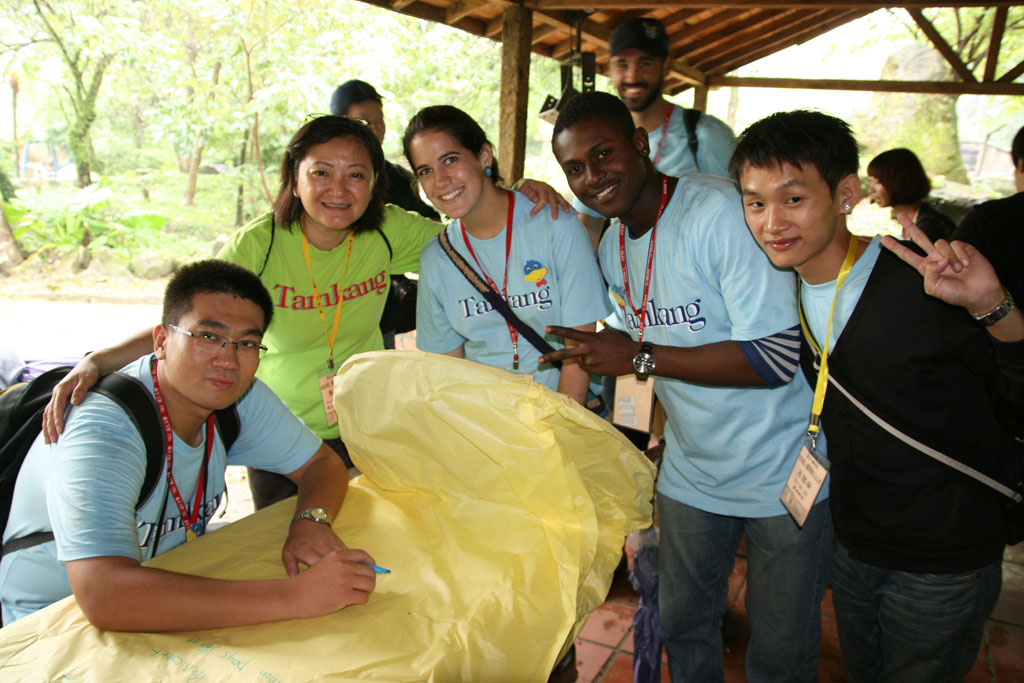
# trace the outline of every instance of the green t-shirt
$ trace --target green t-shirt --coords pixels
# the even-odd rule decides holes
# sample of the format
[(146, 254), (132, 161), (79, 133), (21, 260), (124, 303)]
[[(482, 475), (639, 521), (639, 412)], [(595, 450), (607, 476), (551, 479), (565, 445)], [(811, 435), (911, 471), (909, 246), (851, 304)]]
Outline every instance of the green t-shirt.
[[(271, 213), (267, 213), (236, 231), (218, 256), (257, 272), (268, 290), (276, 310), (263, 341), (269, 348), (256, 373), (310, 429), (323, 439), (338, 438), (337, 426), (328, 427), (317, 377), (327, 369), (328, 344), (313, 296), (313, 289), (303, 253), (299, 223), (284, 229), (278, 224), (271, 247)], [(334, 350), (335, 369), (353, 354), (384, 349), (379, 324), (390, 286), (390, 273), (418, 272), (420, 252), (427, 241), (435, 237), (443, 225), (392, 205), (386, 205), (381, 228), (394, 251), (390, 261), (387, 245), (378, 231), (366, 231), (355, 235), (345, 277), (347, 241), (325, 253), (310, 244), (310, 260), (319, 293), (323, 299), (328, 333), (331, 329), (340, 293), (343, 303)]]

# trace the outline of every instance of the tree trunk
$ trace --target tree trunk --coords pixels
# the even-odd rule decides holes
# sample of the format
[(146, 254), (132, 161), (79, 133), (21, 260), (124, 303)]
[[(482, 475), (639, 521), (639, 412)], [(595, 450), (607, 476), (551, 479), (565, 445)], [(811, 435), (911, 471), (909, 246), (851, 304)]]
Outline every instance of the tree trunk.
[(79, 119), (68, 130), (68, 140), (69, 146), (76, 168), (76, 175), (78, 187), (83, 188), (91, 184), (90, 161), (90, 146), (88, 138), (88, 127), (84, 127)]
[[(235, 226), (238, 227), (242, 226), (244, 221), (244, 182), (240, 182), (238, 186), (237, 193), (236, 207)], [(243, 138), (237, 163), (235, 164), (236, 168), (244, 165), (246, 160), (246, 156), (248, 137), (248, 130), (243, 137)]]
[(24, 258), (16, 242), (4, 210), (0, 209), (0, 273), (6, 273), (24, 260)]
[(17, 102), (19, 90), (19, 79), (17, 74), (12, 74), (9, 80), (11, 91), (12, 132), (15, 164), (14, 167), (14, 177), (20, 177), (20, 165), (18, 136), (17, 119)]
[(184, 205), (189, 206), (194, 205), (194, 199), (197, 187), (197, 181), (199, 170), (201, 163), (202, 152), (201, 139), (202, 133), (198, 132), (194, 139), (192, 153), (189, 164), (188, 179), (184, 197)]

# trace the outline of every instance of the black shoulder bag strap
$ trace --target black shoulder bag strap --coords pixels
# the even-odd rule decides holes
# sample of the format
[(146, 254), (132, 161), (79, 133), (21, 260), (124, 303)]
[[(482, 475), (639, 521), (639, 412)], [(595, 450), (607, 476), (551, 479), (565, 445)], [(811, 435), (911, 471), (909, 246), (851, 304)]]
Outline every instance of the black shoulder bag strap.
[(270, 240), (264, 260), (264, 261), (260, 269), (256, 274), (261, 277), (267, 265), (272, 249), (276, 232), (276, 214), (272, 213), (271, 216), (271, 225)]
[(684, 108), (682, 113), (684, 125), (687, 133), (688, 145), (693, 157), (698, 172), (702, 172), (700, 168), (697, 155), (699, 143), (696, 132), (696, 126), (702, 114), (701, 110)]
[[(437, 237), (442, 248), (459, 271), (509, 323), (543, 355), (557, 350), (532, 328), (525, 324), (514, 312), (505, 300), (487, 284), (455, 249), (448, 238), (446, 230), (442, 230)], [(561, 361), (553, 361), (552, 365), (561, 370), (562, 365)]]

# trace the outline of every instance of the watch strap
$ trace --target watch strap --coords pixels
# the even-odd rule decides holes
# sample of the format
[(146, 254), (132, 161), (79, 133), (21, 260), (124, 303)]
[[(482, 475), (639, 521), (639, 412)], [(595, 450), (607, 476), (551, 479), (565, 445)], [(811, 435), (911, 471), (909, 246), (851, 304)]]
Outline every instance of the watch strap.
[(330, 514), (322, 508), (308, 508), (295, 515), (292, 520), (292, 524), (302, 520), (309, 520), (331, 526), (332, 522)]
[(990, 326), (1001, 320), (1015, 308), (1015, 302), (1010, 292), (1004, 289), (1004, 298), (993, 310), (981, 315), (972, 315), (977, 322), (983, 326)]

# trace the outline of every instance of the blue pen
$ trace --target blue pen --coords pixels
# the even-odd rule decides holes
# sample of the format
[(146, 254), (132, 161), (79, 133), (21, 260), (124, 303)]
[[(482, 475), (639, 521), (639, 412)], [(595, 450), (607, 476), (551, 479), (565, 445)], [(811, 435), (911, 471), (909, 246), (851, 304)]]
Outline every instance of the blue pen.
[(361, 563), (374, 569), (374, 572), (378, 574), (385, 574), (392, 572), (390, 570), (371, 563), (361, 562)]

